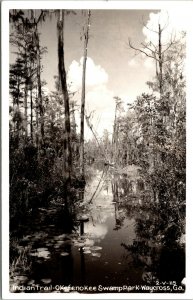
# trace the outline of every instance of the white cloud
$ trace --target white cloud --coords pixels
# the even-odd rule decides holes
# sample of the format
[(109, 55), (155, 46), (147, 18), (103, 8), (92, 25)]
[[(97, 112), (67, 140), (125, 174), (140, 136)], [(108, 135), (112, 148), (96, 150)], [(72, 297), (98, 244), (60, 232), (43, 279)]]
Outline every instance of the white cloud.
[[(109, 90), (106, 85), (103, 84), (95, 87), (86, 94), (86, 108), (87, 114), (90, 114), (90, 112), (94, 111), (91, 121), (94, 129), (100, 137), (101, 136), (102, 136), (104, 129), (106, 128), (112, 132), (112, 128), (114, 117), (115, 102), (113, 98), (114, 96), (113, 91)], [(89, 128), (86, 129), (85, 135), (87, 139), (92, 137), (92, 134)]]
[(86, 101), (89, 109), (92, 110), (97, 108), (99, 110), (97, 111), (102, 111), (106, 109), (109, 110), (107, 109), (111, 108), (113, 104), (114, 106), (113, 93), (112, 91), (108, 89), (106, 85), (102, 84), (103, 85), (99, 85), (93, 88), (86, 94)]
[(134, 68), (141, 68), (139, 69), (143, 68), (148, 69), (150, 71), (154, 70), (155, 69), (155, 65), (152, 59), (147, 57), (146, 56), (146, 55), (142, 53), (141, 56), (139, 56), (135, 58), (134, 58), (128, 62), (128, 66)]
[(150, 13), (146, 26), (143, 27), (143, 34), (144, 34), (146, 38), (146, 42), (150, 42), (150, 41), (156, 45), (158, 44), (158, 24), (160, 24), (161, 28), (164, 29), (162, 33), (162, 43), (168, 43), (171, 39), (171, 37), (180, 38), (181, 36), (181, 32), (183, 31), (187, 31), (187, 30), (189, 26), (190, 17), (190, 13), (186, 10), (180, 10), (175, 8), (174, 10), (174, 8), (170, 10), (162, 10), (158, 13)]
[[(91, 122), (95, 131), (96, 131), (98, 136), (102, 136), (104, 129), (112, 130), (112, 124), (114, 116), (114, 112), (115, 102), (113, 98), (114, 94), (113, 91), (108, 89), (107, 85), (108, 79), (108, 75), (104, 68), (100, 65), (96, 65), (94, 61), (90, 58), (87, 59), (86, 74), (86, 93), (85, 100), (86, 112), (88, 116), (93, 111)], [(80, 90), (76, 95), (77, 100), (77, 104), (80, 105), (82, 80), (82, 68), (83, 58), (81, 58), (79, 62), (73, 60), (69, 68), (68, 75), (68, 83), (70, 86), (70, 90)], [(85, 126), (85, 138), (88, 139), (93, 138), (93, 134), (86, 124)], [(79, 112), (76, 112), (76, 118), (79, 119), (80, 117), (80, 109)], [(79, 125), (78, 126), (78, 130), (80, 130)]]
[[(94, 86), (103, 84), (108, 82), (108, 75), (106, 71), (99, 65), (96, 65), (93, 60), (89, 57), (87, 58), (86, 69), (86, 85), (89, 86)], [(73, 60), (69, 68), (68, 73), (68, 83), (70, 84), (76, 89), (80, 88), (82, 83), (82, 72), (83, 56), (78, 63), (76, 60)]]
[(108, 233), (107, 226), (104, 224), (97, 224), (97, 223), (93, 225), (94, 224), (89, 223), (85, 223), (85, 232), (90, 238), (99, 239), (104, 239), (105, 235), (106, 237), (107, 231)]
[(150, 70), (155, 70), (155, 64), (153, 60), (154, 59), (148, 58), (146, 58), (143, 63), (144, 67)]
[(134, 58), (132, 59), (129, 61), (128, 60), (128, 65), (131, 67), (138, 67), (139, 65), (139, 61), (138, 63), (137, 59)]
[[(110, 108), (113, 103), (113, 92), (106, 87), (106, 83), (108, 82), (108, 74), (100, 65), (96, 65), (92, 59), (88, 57), (87, 61), (86, 74), (86, 87), (88, 88), (88, 92), (86, 92), (85, 102), (86, 104), (86, 111), (88, 115), (92, 112), (94, 112), (91, 122), (95, 131), (97, 131), (97, 134), (101, 136), (105, 128), (111, 128), (112, 116), (107, 116), (106, 111)], [(68, 75), (68, 83), (72, 82), (71, 88), (76, 90), (81, 88), (82, 82), (82, 66), (83, 58), (81, 57), (80, 62), (74, 61), (70, 64)], [(93, 138), (93, 135), (90, 129), (85, 125), (85, 139)], [(80, 104), (80, 96), (78, 103)], [(79, 118), (79, 115), (76, 117)]]

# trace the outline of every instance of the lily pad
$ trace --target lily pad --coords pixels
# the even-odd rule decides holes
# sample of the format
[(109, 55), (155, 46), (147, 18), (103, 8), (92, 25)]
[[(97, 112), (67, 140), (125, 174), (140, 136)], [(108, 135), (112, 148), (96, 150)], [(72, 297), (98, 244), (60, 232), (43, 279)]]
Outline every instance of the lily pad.
[(32, 278), (30, 281), (29, 280), (27, 284), (30, 285), (34, 284), (35, 282), (34, 278), (33, 280)]
[[(47, 249), (48, 248), (39, 248), (37, 252), (31, 252), (30, 255), (32, 256), (36, 256), (42, 258), (40, 257), (47, 259), (45, 258), (49, 258), (50, 257), (50, 253)], [(39, 250), (41, 249), (45, 249), (47, 250)]]
[(39, 252), (46, 251), (49, 249), (47, 248), (37, 248), (38, 253)]
[(102, 250), (102, 247), (98, 246), (93, 246), (92, 245), (91, 250), (95, 251)]
[(45, 245), (49, 247), (53, 245), (52, 244), (51, 242), (47, 242), (49, 243), (45, 243), (47, 244)]
[(54, 239), (56, 240), (60, 240), (66, 237), (66, 234), (62, 234), (58, 236), (55, 236)]
[(24, 282), (28, 279), (27, 276), (21, 275), (19, 276), (17, 276), (14, 278), (20, 282)]
[(74, 244), (74, 245), (80, 247), (82, 247), (86, 244), (83, 242), (79, 242), (75, 241)]
[(84, 250), (84, 254), (91, 254), (91, 251), (89, 250)]
[(87, 246), (83, 247), (84, 252), (88, 250), (90, 250), (90, 246)]
[(41, 279), (41, 281), (45, 284), (49, 284), (52, 280), (49, 278), (44, 278), (46, 279)]
[(87, 239), (85, 242), (85, 246), (93, 246), (94, 245), (94, 241), (90, 239)]
[(67, 252), (61, 252), (60, 255), (63, 256), (68, 256), (70, 254)]
[(82, 222), (87, 221), (89, 220), (89, 217), (86, 215), (79, 215), (77, 219), (79, 221), (84, 221)]
[(95, 252), (91, 254), (93, 257), (99, 257), (97, 258), (101, 257), (101, 253), (95, 253)]
[(61, 245), (64, 244), (64, 241), (59, 240), (58, 239), (57, 244)]

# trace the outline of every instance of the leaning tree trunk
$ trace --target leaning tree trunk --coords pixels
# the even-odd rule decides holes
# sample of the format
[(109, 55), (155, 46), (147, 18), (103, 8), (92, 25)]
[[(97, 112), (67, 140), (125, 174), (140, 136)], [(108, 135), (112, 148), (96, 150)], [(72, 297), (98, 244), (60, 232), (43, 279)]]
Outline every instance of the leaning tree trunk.
[(64, 39), (63, 35), (64, 23), (64, 12), (65, 11), (61, 10), (59, 12), (57, 24), (58, 42), (58, 66), (59, 80), (63, 97), (64, 101), (65, 115), (64, 138), (64, 178), (66, 182), (70, 182), (72, 170), (72, 163), (71, 142), (71, 132), (70, 119), (69, 98), (67, 87), (67, 83), (65, 67), (64, 60)]
[(87, 52), (88, 41), (89, 35), (90, 17), (91, 14), (89, 9), (88, 14), (87, 23), (83, 33), (84, 41), (84, 51), (83, 64), (82, 83), (81, 105), (81, 113), (80, 132), (80, 174), (83, 181), (84, 179), (84, 125), (85, 107), (85, 88), (86, 70)]

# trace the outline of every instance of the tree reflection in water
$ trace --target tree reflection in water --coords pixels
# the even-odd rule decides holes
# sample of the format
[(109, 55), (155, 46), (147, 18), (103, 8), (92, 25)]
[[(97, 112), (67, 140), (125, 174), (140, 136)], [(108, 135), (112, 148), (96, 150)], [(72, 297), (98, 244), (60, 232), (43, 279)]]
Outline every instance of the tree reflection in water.
[(123, 213), (120, 208), (120, 195), (122, 191), (120, 186), (119, 183), (119, 177), (116, 175), (114, 175), (111, 185), (112, 187), (113, 201), (115, 209), (115, 226), (113, 230), (120, 230), (123, 225), (125, 217)]
[[(179, 286), (185, 275), (185, 252), (184, 245), (180, 242), (180, 238), (184, 230), (184, 220), (185, 218), (183, 209), (181, 212), (173, 200), (171, 196), (169, 200), (164, 197), (164, 200), (159, 197), (162, 193), (158, 193), (158, 200), (155, 202), (150, 191), (148, 194), (144, 189), (144, 184), (141, 179), (135, 182), (130, 180), (125, 176), (119, 176), (116, 183), (114, 183), (114, 198), (116, 203), (120, 203), (116, 205), (116, 209), (124, 208), (126, 215), (131, 218), (133, 216), (135, 219), (135, 227), (136, 237), (132, 244), (128, 245), (124, 243), (121, 244), (130, 254), (136, 267), (143, 267), (142, 280), (148, 284), (155, 284), (156, 280), (167, 282), (175, 281)], [(118, 193), (119, 186), (121, 187), (122, 193)], [(116, 210), (116, 219), (117, 219), (118, 212)]]
[[(40, 236), (31, 227), (23, 242), (31, 245), (32, 266), (25, 285), (32, 281), (40, 285), (44, 282), (51, 282), (53, 286), (58, 284), (65, 285), (93, 285), (102, 284), (107, 286), (124, 284), (129, 285), (142, 284), (155, 285), (155, 281), (175, 281), (179, 286), (185, 275), (185, 260), (184, 247), (181, 241), (184, 225), (185, 213), (183, 208), (179, 208), (174, 198), (166, 199), (159, 199), (161, 194), (157, 194), (155, 202), (151, 189), (140, 176), (130, 176), (116, 173), (112, 170), (93, 170), (93, 175), (84, 187), (75, 189), (77, 201), (73, 201), (74, 206), (69, 212), (64, 205), (51, 205), (47, 211), (41, 211), (41, 217), (34, 224), (36, 229), (40, 227), (40, 219), (42, 232)], [(80, 221), (89, 219), (81, 230)]]
[[(131, 176), (116, 173), (113, 171), (102, 170), (95, 173), (94, 179), (85, 188), (78, 191), (79, 202), (77, 208), (77, 213), (76, 218), (89, 216), (89, 222), (84, 224), (84, 234), (79, 236), (80, 233), (72, 239), (72, 244), (79, 249), (78, 256), (80, 277), (81, 284), (86, 284), (88, 281), (93, 282), (100, 279), (105, 269), (106, 255), (111, 261), (113, 277), (117, 272), (119, 267), (124, 265), (124, 270), (120, 269), (119, 276), (123, 276), (127, 283), (155, 285), (158, 280), (163, 282), (174, 281), (179, 285), (185, 276), (185, 253), (184, 246), (180, 241), (184, 228), (184, 210), (179, 208), (174, 197), (166, 198), (166, 192), (163, 199), (159, 197), (164, 194), (158, 192), (155, 198), (151, 188), (139, 175)], [(99, 274), (95, 276), (90, 273), (93, 265), (93, 257), (99, 264), (94, 265), (98, 270)], [(116, 251), (120, 251), (121, 238), (122, 240), (121, 248), (127, 250), (123, 253), (127, 253), (121, 262), (119, 255)], [(133, 224), (135, 232), (132, 238), (131, 224)], [(120, 238), (119, 243), (116, 242), (120, 232)], [(109, 244), (114, 250), (109, 252)]]

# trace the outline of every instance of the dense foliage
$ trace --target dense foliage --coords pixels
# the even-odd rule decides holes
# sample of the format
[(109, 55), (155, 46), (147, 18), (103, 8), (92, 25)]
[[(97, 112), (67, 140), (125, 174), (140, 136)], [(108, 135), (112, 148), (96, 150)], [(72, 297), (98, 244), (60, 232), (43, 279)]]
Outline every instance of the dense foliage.
[[(46, 84), (42, 77), (42, 56), (47, 54), (46, 48), (40, 45), (39, 23), (44, 22), (49, 15), (47, 11), (39, 11), (31, 10), (27, 12), (20, 10), (12, 10), (10, 13), (10, 21), (11, 27), (10, 42), (15, 54), (15, 62), (10, 65), (10, 216), (11, 228), (19, 223), (23, 223), (30, 213), (40, 207), (48, 205), (52, 197), (61, 197), (66, 205), (68, 200), (66, 195), (71, 193), (71, 189), (74, 181), (78, 182), (79, 173), (77, 172), (79, 157), (78, 147), (79, 143), (79, 137), (76, 132), (75, 113), (75, 104), (72, 98), (74, 94), (63, 90), (61, 82), (65, 81), (65, 78), (61, 79), (61, 76), (54, 76), (55, 84), (55, 90), (50, 93), (46, 92)], [(72, 170), (66, 167), (69, 163), (69, 157), (67, 157), (67, 152), (69, 148), (69, 142), (72, 149), (72, 157), (73, 163)], [(68, 169), (71, 174), (71, 187), (67, 182), (66, 174)], [(70, 101), (68, 109), (70, 114), (70, 120), (66, 123), (67, 113), (67, 108), (66, 101)], [(70, 136), (70, 140), (66, 140), (67, 129), (67, 125)], [(57, 47), (60, 52), (62, 45), (62, 40)], [(56, 10), (55, 15), (60, 17), (60, 12)], [(64, 64), (60, 60), (59, 65)], [(57, 22), (62, 22), (59, 18)], [(58, 31), (60, 27), (58, 24)]]
[[(38, 16), (32, 9), (29, 13), (19, 10), (14, 10), (9, 13), (12, 27), (10, 41), (16, 51), (16, 58), (14, 63), (10, 65), (10, 216), (11, 224), (22, 220), (28, 213), (41, 206), (46, 206), (52, 197), (61, 197), (68, 207), (70, 199), (66, 199), (66, 195), (71, 193), (75, 186), (79, 186), (82, 169), (82, 157), (80, 167), (80, 137), (76, 127), (79, 120), (75, 119), (76, 104), (70, 89), (66, 84), (66, 77), (64, 61), (60, 59), (64, 51), (62, 31), (64, 14), (56, 10), (58, 37), (58, 50), (59, 76), (55, 76), (56, 89), (46, 94), (46, 84), (42, 78), (42, 56), (46, 54), (46, 48), (41, 46), (39, 27), (40, 22), (44, 22), (48, 15), (48, 11), (40, 11)], [(184, 32), (180, 39), (173, 42), (160, 54), (158, 63), (160, 68), (158, 73), (156, 66), (156, 75), (153, 81), (147, 83), (149, 87), (149, 93), (138, 96), (132, 104), (128, 104), (127, 111), (124, 111), (122, 101), (119, 97), (115, 97), (115, 117), (112, 137), (106, 129), (101, 139), (95, 134), (92, 140), (85, 142), (84, 149), (84, 163), (91, 164), (97, 159), (101, 159), (108, 163), (116, 164), (116, 167), (120, 169), (128, 165), (135, 164), (141, 168), (141, 174), (152, 190), (154, 201), (160, 205), (166, 203), (170, 210), (174, 212), (173, 220), (179, 225), (182, 231), (185, 209), (185, 185), (186, 141), (185, 77), (184, 73), (185, 51), (185, 37)], [(67, 184), (66, 173), (69, 173), (70, 184)], [(69, 165), (69, 156), (72, 161)]]

